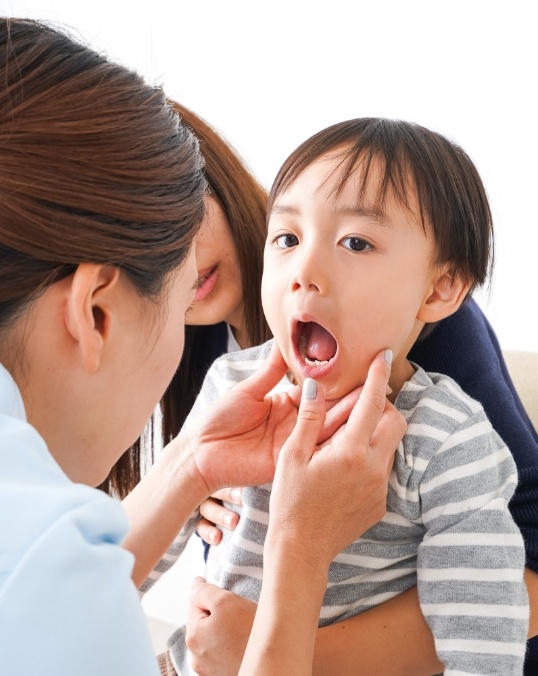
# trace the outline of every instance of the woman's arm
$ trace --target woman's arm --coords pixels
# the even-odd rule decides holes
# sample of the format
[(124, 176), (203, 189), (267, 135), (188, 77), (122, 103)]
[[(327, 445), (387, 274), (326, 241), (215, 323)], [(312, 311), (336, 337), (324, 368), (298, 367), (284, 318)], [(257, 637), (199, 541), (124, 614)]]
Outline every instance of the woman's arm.
[[(312, 676), (353, 676), (382, 674), (386, 676), (428, 676), (442, 671), (443, 667), (436, 655), (433, 637), (419, 606), (417, 587), (413, 588), (378, 606), (344, 621), (317, 630)], [(197, 583), (191, 602), (187, 626), (188, 646), (200, 668), (200, 673), (213, 673), (216, 668), (222, 676), (236, 674), (243, 655), (256, 610), (255, 603), (212, 585)], [(531, 606), (529, 637), (538, 635), (538, 574), (526, 568), (525, 575)], [(305, 580), (299, 567), (296, 572), (299, 586)]]
[(372, 365), (361, 395), (346, 424), (325, 446), (317, 447), (325, 412), (322, 395), (311, 380), (305, 381), (305, 393), (310, 392), (307, 383), (315, 388), (302, 399), (296, 427), (281, 451), (276, 468), (270, 501), (270, 520), (264, 548), (264, 572), (260, 598), (239, 675), (276, 676), (311, 674), (318, 618), (327, 583), (330, 563), (341, 550), (382, 518), (386, 510), (386, 492), (397, 446), (406, 428), (405, 421), (385, 397), (390, 367), (382, 355), (378, 355)]
[(265, 483), (273, 478), (275, 457), (293, 428), (297, 415), (297, 402), (290, 397), (279, 395), (270, 398), (265, 396), (280, 380), (287, 370), (279, 351), (274, 349), (257, 373), (224, 395), (190, 425), (186, 425), (175, 439), (165, 447), (148, 473), (123, 502), (131, 524), (131, 529), (123, 545), (135, 555), (135, 564), (132, 577), (137, 587), (144, 581), (198, 505), (210, 494), (227, 485)]
[[(131, 529), (123, 545), (135, 554), (134, 581), (138, 587), (142, 583), (165, 552), (192, 512), (203, 499), (223, 486), (264, 484), (273, 479), (277, 455), (296, 424), (300, 389), (295, 388), (286, 393), (266, 395), (283, 377), (287, 368), (275, 344), (265, 362), (257, 372), (225, 393), (206, 410), (183, 428), (179, 436), (165, 448), (147, 475), (123, 502), (131, 522)], [(339, 429), (347, 419), (359, 396), (359, 389), (345, 397), (330, 410), (324, 418), (318, 443), (325, 441)]]

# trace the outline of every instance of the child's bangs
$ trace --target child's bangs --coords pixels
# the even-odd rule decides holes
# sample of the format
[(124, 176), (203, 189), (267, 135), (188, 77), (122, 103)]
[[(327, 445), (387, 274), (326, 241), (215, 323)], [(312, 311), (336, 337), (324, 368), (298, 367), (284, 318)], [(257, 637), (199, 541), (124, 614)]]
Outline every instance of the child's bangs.
[(367, 190), (371, 185), (371, 181), (376, 181), (374, 201), (367, 207), (376, 212), (383, 213), (387, 196), (392, 197), (412, 215), (416, 216), (413, 206), (415, 196), (419, 206), (420, 221), (424, 225), (423, 206), (417, 190), (415, 175), (411, 164), (401, 148), (393, 149), (388, 149), (384, 147), (377, 147), (369, 140), (361, 138), (352, 146), (342, 150), (342, 160), (330, 174), (340, 172), (340, 179), (332, 191), (336, 197), (340, 195), (352, 176), (356, 183), (358, 204), (364, 205)]
[[(338, 172), (339, 179), (333, 190), (334, 196), (340, 196), (351, 177), (357, 183), (357, 204), (363, 204), (368, 189), (372, 180), (376, 180), (374, 203), (367, 206), (373, 210), (382, 213), (388, 195), (392, 197), (414, 216), (418, 216), (423, 227), (428, 220), (429, 207), (424, 202), (424, 192), (420, 187), (414, 164), (401, 140), (392, 128), (383, 121), (360, 119), (335, 125), (315, 135), (306, 141), (293, 152), (282, 166), (272, 186), (268, 203), (270, 213), (275, 200), (290, 187), (307, 168), (322, 157), (328, 155), (341, 159), (327, 177), (328, 181)], [(418, 201), (418, 214), (415, 212)]]

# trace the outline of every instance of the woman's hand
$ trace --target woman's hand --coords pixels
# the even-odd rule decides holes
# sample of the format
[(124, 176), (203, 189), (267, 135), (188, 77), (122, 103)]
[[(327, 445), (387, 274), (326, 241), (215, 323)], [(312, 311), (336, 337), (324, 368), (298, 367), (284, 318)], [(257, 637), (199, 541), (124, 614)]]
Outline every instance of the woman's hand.
[[(385, 397), (390, 367), (381, 354), (372, 365), (359, 400), (353, 409), (345, 426), (320, 444), (325, 417), (325, 405), (321, 387), (313, 397), (303, 397), (297, 422), (278, 459), (271, 500), (269, 529), (264, 550), (264, 575), (260, 600), (240, 673), (272, 674), (277, 673), (310, 673), (319, 610), (325, 590), (329, 563), (339, 551), (379, 520), (385, 513), (388, 478), (397, 446), (405, 431), (405, 421)], [(250, 603), (199, 581), (189, 613), (188, 641), (196, 656), (196, 668), (202, 673), (236, 673), (254, 608)], [(232, 637), (223, 621), (234, 616)], [(304, 384), (307, 393), (314, 382)], [(215, 672), (217, 662), (222, 670)]]
[(395, 451), (406, 429), (406, 422), (386, 397), (390, 368), (391, 352), (376, 355), (359, 398), (347, 421), (330, 439), (318, 446), (318, 442), (325, 415), (325, 407), (322, 389), (318, 386), (316, 395), (313, 399), (303, 398), (296, 427), (281, 451), (274, 479), (270, 505), (270, 522), (265, 551), (276, 552), (281, 541), (289, 543), (292, 556), (300, 560), (312, 560), (327, 567), (335, 556), (350, 543), (379, 521), (385, 514), (389, 475), (393, 465)]
[[(260, 485), (272, 481), (276, 460), (281, 448), (295, 426), (300, 398), (300, 388), (296, 387), (287, 392), (268, 395), (288, 371), (275, 342), (266, 361), (257, 372), (225, 393), (208, 409), (189, 424), (172, 444), (190, 448), (199, 475), (205, 482), (207, 496), (226, 486)], [(360, 390), (355, 390), (334, 405), (319, 427), (316, 443), (321, 443), (335, 433), (347, 419), (354, 404), (358, 399)]]

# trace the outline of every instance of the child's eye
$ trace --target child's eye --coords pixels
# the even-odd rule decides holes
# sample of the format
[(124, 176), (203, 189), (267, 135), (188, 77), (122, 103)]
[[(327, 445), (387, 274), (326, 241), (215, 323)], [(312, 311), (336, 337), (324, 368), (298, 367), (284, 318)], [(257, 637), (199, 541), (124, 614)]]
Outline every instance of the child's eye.
[(290, 248), (298, 244), (298, 239), (295, 235), (289, 234), (285, 234), (279, 236), (274, 240), (277, 246), (283, 249)]
[(356, 252), (368, 251), (373, 249), (372, 245), (366, 241), (358, 237), (349, 236), (341, 240), (342, 246), (347, 249)]

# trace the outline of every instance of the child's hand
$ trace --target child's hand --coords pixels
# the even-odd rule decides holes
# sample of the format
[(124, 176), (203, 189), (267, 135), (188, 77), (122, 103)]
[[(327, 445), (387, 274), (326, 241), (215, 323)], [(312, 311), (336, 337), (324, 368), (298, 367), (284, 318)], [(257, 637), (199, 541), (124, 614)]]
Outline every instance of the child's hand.
[(225, 488), (215, 493), (200, 505), (200, 513), (202, 517), (197, 525), (196, 531), (201, 538), (208, 544), (215, 545), (219, 544), (222, 538), (222, 533), (219, 527), (234, 531), (239, 521), (239, 514), (226, 508), (223, 504), (223, 501), (238, 505), (242, 505), (241, 494), (241, 488)]
[(192, 586), (190, 603), (188, 609), (186, 643), (192, 654), (192, 667), (199, 676), (213, 675), (224, 676), (236, 676), (239, 670), (256, 612), (256, 604), (235, 594), (205, 582), (202, 578), (196, 578)]

